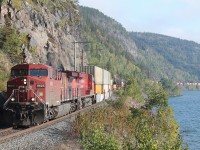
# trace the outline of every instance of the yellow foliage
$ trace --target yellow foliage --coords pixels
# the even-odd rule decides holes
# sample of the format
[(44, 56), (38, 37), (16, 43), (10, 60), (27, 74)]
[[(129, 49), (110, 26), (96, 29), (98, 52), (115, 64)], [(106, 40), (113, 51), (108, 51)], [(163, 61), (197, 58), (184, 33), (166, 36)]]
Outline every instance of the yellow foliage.
[(13, 0), (12, 3), (13, 3), (13, 7), (19, 10), (20, 9), (22, 8), (21, 4), (22, 6), (22, 1), (20, 0)]

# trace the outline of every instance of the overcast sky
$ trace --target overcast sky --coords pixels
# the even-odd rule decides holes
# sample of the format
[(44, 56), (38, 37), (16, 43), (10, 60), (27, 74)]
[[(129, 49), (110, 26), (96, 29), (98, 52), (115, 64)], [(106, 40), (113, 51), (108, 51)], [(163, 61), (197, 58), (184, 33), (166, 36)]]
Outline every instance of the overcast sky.
[(141, 32), (149, 32), (162, 34), (180, 38), (194, 41), (200, 43), (200, 0), (79, 0), (79, 4), (85, 6), (95, 8), (102, 12), (106, 15), (114, 19), (123, 25), (128, 31)]

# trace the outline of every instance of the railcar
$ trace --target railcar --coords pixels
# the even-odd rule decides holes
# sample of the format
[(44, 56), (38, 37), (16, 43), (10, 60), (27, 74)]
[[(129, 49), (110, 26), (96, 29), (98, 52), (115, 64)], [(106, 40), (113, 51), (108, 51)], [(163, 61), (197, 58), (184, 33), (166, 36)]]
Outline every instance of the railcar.
[(119, 90), (123, 88), (125, 88), (126, 85), (125, 84), (123, 80), (118, 80), (120, 79), (116, 80), (115, 80), (112, 85), (114, 91), (115, 90)]
[(96, 102), (100, 102), (105, 99), (109, 99), (107, 98), (111, 97), (112, 93), (112, 84), (113, 80), (112, 82), (110, 71), (109, 73), (108, 71), (97, 66), (81, 66), (79, 69), (80, 72), (84, 72), (88, 74), (92, 74), (94, 77), (94, 88), (95, 98)]
[(36, 124), (40, 124), (44, 122), (67, 114), (83, 107), (96, 103), (96, 95), (94, 81), (95, 80), (93, 75), (88, 73), (73, 71), (60, 71), (53, 68), (53, 67), (42, 64), (20, 64), (11, 68), (11, 76), (7, 84), (7, 100), (4, 104), (4, 109), (13, 113), (13, 127), (22, 126), (31, 126)]
[(14, 66), (11, 70), (11, 76), (7, 84), (7, 99), (2, 108), (12, 114), (12, 123), (14, 127), (21, 126), (30, 126), (43, 123), (47, 121), (67, 114), (87, 106), (101, 101), (110, 97), (112, 93), (112, 82), (111, 77), (109, 72), (96, 66), (85, 66), (80, 68), (79, 72), (70, 70), (62, 71), (56, 69), (50, 66), (42, 64), (25, 64), (27, 63)]

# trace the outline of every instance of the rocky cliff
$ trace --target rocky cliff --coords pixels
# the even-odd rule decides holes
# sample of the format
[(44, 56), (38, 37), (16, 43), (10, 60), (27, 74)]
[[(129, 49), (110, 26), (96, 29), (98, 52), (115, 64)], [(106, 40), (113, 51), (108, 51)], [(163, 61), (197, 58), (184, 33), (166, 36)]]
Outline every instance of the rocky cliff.
[[(2, 4), (1, 11), (0, 27), (5, 27), (5, 19), (8, 15), (12, 23), (12, 27), (16, 29), (19, 35), (23, 34), (26, 35), (26, 39), (27, 43), (21, 44), (22, 48), (25, 48), (25, 52), (27, 56), (27, 61), (30, 63), (42, 63), (54, 66), (54, 67), (68, 69), (73, 69), (74, 65), (74, 46), (73, 42), (79, 40), (79, 13), (77, 9), (77, 5), (73, 1), (69, 0), (61, 0), (53, 1), (45, 0), (47, 1), (37, 0), (8, 0)], [(78, 50), (76, 55), (77, 59), (77, 64), (80, 64), (80, 53)], [(77, 43), (76, 45), (77, 49), (81, 49), (80, 48)]]

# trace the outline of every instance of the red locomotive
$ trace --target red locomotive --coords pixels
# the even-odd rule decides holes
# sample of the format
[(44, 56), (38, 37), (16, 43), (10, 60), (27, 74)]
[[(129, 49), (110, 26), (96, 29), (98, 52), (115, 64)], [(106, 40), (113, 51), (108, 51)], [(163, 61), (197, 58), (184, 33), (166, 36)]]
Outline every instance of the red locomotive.
[[(41, 64), (21, 64), (14, 66), (11, 70), (11, 75), (10, 79), (7, 83), (7, 100), (4, 105), (4, 109), (13, 112), (13, 126), (29, 126), (42, 123), (51, 119), (56, 118), (77, 110), (81, 108), (103, 100), (109, 98), (111, 95), (111, 88), (110, 73), (107, 71), (95, 66), (89, 67), (90, 69), (89, 73), (86, 71), (84, 71), (88, 73), (74, 71), (60, 71), (53, 68), (53, 67)], [(97, 83), (98, 79), (99, 74), (97, 74), (100, 69), (102, 73), (100, 77), (105, 77), (107, 82)], [(100, 91), (97, 91), (97, 87), (101, 87)], [(105, 75), (109, 77), (102, 76)]]

